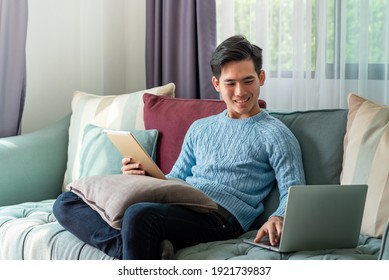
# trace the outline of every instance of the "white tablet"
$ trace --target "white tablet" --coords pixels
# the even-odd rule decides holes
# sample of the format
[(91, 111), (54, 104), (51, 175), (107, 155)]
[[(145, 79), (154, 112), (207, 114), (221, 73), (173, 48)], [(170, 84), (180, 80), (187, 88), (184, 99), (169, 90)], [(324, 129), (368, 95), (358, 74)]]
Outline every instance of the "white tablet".
[(160, 169), (150, 156), (144, 149), (142, 146), (130, 132), (126, 131), (104, 130), (107, 136), (120, 152), (122, 155), (124, 157), (133, 159), (133, 161), (138, 162), (142, 164), (142, 168), (145, 170), (147, 175), (157, 178), (162, 179), (166, 179), (165, 175)]

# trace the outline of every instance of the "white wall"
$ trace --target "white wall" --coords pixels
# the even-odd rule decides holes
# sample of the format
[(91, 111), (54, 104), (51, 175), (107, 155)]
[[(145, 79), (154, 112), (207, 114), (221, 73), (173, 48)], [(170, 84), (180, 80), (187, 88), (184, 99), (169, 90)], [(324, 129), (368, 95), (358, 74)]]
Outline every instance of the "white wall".
[(126, 0), (32, 0), (29, 3), (29, 18), (26, 50), (27, 60), (27, 80), (26, 99), (22, 125), (23, 133), (27, 133), (47, 126), (59, 120), (71, 112), (71, 102), (73, 91), (78, 90), (96, 94), (120, 94), (145, 88), (145, 65), (144, 60), (145, 50), (145, 1)]

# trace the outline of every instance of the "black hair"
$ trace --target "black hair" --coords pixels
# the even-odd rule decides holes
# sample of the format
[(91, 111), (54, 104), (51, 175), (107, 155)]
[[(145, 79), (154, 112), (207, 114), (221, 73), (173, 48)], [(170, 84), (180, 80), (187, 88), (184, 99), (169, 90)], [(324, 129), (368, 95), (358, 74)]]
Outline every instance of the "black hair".
[(224, 64), (233, 61), (239, 61), (243, 60), (250, 59), (254, 62), (255, 71), (259, 74), (262, 69), (262, 49), (255, 45), (250, 43), (244, 36), (240, 35), (236, 35), (229, 38), (224, 41), (217, 47), (212, 56), (210, 63), (213, 74), (219, 80), (221, 74), (221, 70)]

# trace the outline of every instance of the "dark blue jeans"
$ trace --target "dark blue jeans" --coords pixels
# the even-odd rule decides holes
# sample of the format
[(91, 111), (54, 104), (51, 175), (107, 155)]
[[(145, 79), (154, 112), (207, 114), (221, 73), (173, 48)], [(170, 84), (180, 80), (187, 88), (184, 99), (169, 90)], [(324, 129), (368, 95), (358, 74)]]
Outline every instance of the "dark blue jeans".
[(105, 222), (96, 211), (91, 208), (80, 198), (72, 192), (64, 192), (56, 200), (53, 207), (53, 212), (58, 222), (66, 229), (86, 243), (99, 249), (108, 255), (120, 259), (132, 259), (137, 260), (160, 259), (160, 241), (167, 239), (171, 241), (175, 249), (178, 249), (204, 242), (234, 238), (241, 233), (241, 229), (215, 212), (209, 213), (199, 213), (180, 206), (166, 204), (146, 202), (138, 203), (128, 207), (123, 217), (121, 230), (114, 229)]

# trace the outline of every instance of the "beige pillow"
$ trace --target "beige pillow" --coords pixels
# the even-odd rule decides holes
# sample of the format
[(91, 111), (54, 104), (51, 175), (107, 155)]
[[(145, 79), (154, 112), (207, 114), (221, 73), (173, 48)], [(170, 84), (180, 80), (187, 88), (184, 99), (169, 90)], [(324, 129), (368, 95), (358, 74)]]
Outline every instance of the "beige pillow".
[(367, 235), (375, 237), (381, 237), (384, 231), (385, 226), (389, 219), (389, 106), (377, 104), (353, 93), (350, 93), (348, 99), (349, 112), (348, 115), (347, 130), (344, 140), (344, 147), (343, 168), (341, 176), (341, 184), (368, 184), (368, 189), (363, 220), (362, 222), (361, 233)]
[(80, 155), (84, 130), (88, 124), (93, 124), (102, 128), (121, 130), (144, 130), (143, 110), (144, 106), (143, 99), (143, 93), (149, 93), (164, 96), (174, 96), (175, 85), (171, 83), (163, 86), (131, 93), (116, 95), (111, 95), (101, 96), (78, 91), (75, 92), (72, 101), (72, 113), (69, 130), (68, 158), (66, 171), (64, 181), (64, 186), (80, 177)]
[(123, 215), (128, 206), (138, 202), (157, 202), (183, 206), (188, 207), (194, 211), (206, 213), (217, 209), (217, 204), (201, 191), (180, 180), (169, 179), (167, 180), (157, 179), (149, 176), (129, 175), (100, 175), (96, 176), (86, 177), (75, 181), (67, 185), (67, 189), (73, 192), (83, 199), (90, 207), (97, 211), (106, 222), (115, 228), (120, 229)]

